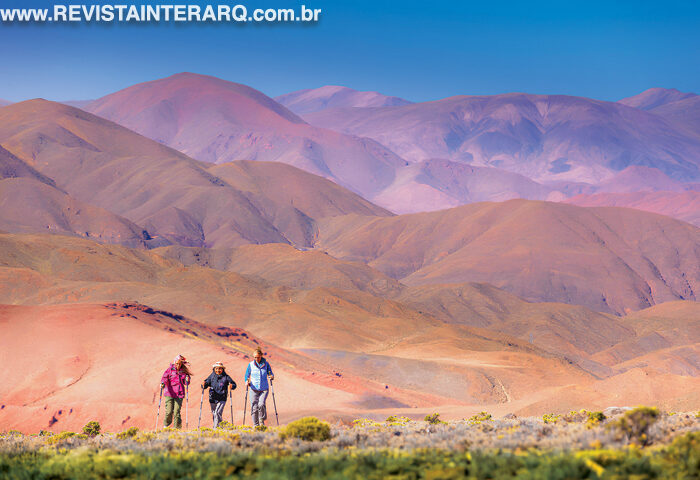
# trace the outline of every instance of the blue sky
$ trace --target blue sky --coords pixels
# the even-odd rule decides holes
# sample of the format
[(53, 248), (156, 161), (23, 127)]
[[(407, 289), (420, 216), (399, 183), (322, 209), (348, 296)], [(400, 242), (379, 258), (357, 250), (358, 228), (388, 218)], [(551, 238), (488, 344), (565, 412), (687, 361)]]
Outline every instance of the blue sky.
[[(38, 96), (54, 100), (95, 98), (131, 85), (185, 71), (208, 74), (249, 85), (271, 96), (335, 83), (362, 90), (374, 90), (416, 101), (431, 100), (459, 94), (494, 94), (515, 91), (577, 95), (614, 101), (655, 86), (700, 93), (700, 2), (667, 0), (663, 2), (633, 1), (433, 1), (429, 2), (368, 0), (337, 1), (319, 0), (242, 0), (210, 3), (246, 4), (249, 8), (305, 6), (324, 9), (320, 22), (314, 25), (146, 24), (130, 25), (0, 24), (0, 98), (17, 101)], [(0, 0), (0, 7), (50, 5), (54, 2)]]

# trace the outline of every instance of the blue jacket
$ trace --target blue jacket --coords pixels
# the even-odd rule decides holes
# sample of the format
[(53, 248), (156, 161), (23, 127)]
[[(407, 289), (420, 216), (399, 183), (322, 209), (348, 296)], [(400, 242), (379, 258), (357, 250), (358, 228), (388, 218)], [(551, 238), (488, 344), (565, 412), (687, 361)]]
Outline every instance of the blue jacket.
[(209, 402), (226, 401), (228, 393), (227, 390), (229, 384), (232, 385), (232, 389), (236, 389), (236, 382), (224, 372), (220, 375), (218, 375), (213, 371), (208, 378), (204, 382), (205, 388), (209, 387)]
[(265, 391), (269, 389), (268, 381), (267, 377), (274, 375), (268, 362), (263, 358), (261, 363), (259, 364), (254, 360), (250, 362), (246, 370), (244, 381), (251, 379), (251, 388), (255, 391)]

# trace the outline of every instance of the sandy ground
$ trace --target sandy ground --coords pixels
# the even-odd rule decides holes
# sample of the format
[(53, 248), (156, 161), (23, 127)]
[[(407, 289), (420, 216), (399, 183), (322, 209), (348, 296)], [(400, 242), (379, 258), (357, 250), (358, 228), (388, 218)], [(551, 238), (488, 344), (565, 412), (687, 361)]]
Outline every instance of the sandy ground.
[[(700, 378), (659, 372), (638, 367), (602, 381), (583, 374), (573, 375), (569, 366), (546, 373), (558, 363), (526, 358), (495, 352), (467, 355), (441, 350), (465, 370), (453, 371), (453, 386), (461, 389), (460, 378), (468, 383), (476, 368), (504, 392), (487, 403), (448, 398), (446, 391), (436, 390), (435, 395), (405, 387), (405, 375), (392, 369), (378, 379), (362, 375), (362, 368), (338, 362), (333, 369), (316, 356), (288, 350), (265, 343), (240, 329), (224, 329), (226, 338), (210, 333), (220, 331), (186, 319), (177, 319), (139, 307), (119, 305), (70, 305), (48, 306), (0, 306), (0, 337), (4, 339), (0, 359), (3, 365), (0, 381), (5, 387), (0, 397), (0, 430), (17, 429), (24, 432), (78, 430), (89, 421), (97, 419), (106, 431), (116, 431), (132, 426), (150, 430), (155, 426), (160, 375), (178, 352), (191, 360), (194, 377), (186, 414), (189, 429), (197, 426), (201, 391), (197, 385), (209, 374), (213, 361), (223, 361), (232, 377), (241, 385), (248, 354), (258, 343), (267, 351), (276, 374), (274, 389), (281, 424), (309, 414), (344, 423), (362, 417), (381, 419), (398, 414), (417, 419), (438, 411), (444, 419), (460, 419), (485, 410), (498, 417), (506, 414), (531, 415), (585, 408), (589, 409), (653, 403), (669, 410), (692, 410), (700, 404)], [(239, 388), (233, 394), (234, 422), (242, 423), (245, 389)], [(414, 362), (436, 360), (437, 365), (447, 360), (433, 357), (429, 349), (423, 352), (399, 349), (394, 353), (405, 355), (412, 352)], [(205, 393), (201, 425), (212, 425)], [(275, 421), (272, 398), (268, 402), (271, 423)], [(512, 362), (518, 362), (530, 375), (524, 375)], [(500, 377), (490, 376), (493, 371), (508, 372)], [(230, 405), (226, 406), (225, 419), (230, 420)], [(396, 356), (399, 366), (408, 359)], [(535, 379), (538, 369), (543, 378)], [(540, 381), (540, 389), (531, 384)]]

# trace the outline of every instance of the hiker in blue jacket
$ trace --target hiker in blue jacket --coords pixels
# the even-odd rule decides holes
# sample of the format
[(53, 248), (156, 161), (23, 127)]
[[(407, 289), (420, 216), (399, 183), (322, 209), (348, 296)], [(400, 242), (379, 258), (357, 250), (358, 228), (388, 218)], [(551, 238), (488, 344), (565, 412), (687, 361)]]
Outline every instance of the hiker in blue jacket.
[(217, 362), (212, 365), (212, 372), (202, 384), (202, 389), (209, 388), (209, 400), (213, 418), (213, 427), (217, 428), (219, 424), (222, 420), (223, 412), (229, 390), (236, 390), (236, 384), (234, 380), (226, 374), (224, 366), (221, 362)]
[(251, 391), (251, 415), (254, 426), (263, 425), (267, 417), (266, 407), (265, 403), (267, 398), (269, 389), (268, 378), (270, 382), (275, 378), (269, 364), (263, 357), (261, 348), (257, 348), (254, 352), (254, 360), (248, 364), (245, 374), (245, 381), (247, 386)]

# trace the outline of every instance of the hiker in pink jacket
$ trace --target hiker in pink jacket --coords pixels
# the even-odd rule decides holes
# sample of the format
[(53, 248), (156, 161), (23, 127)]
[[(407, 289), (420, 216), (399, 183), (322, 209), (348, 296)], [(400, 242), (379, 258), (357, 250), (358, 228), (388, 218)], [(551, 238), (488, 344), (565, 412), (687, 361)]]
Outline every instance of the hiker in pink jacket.
[(189, 364), (183, 355), (177, 355), (170, 366), (164, 372), (161, 379), (161, 388), (164, 389), (164, 394), (166, 398), (165, 409), (164, 426), (167, 427), (174, 422), (174, 427), (180, 429), (182, 422), (180, 413), (183, 401), (186, 394), (186, 386), (189, 385), (192, 374), (188, 367)]

